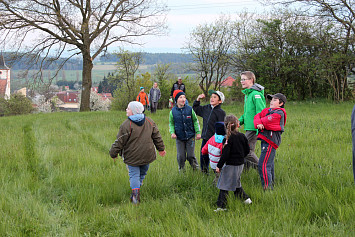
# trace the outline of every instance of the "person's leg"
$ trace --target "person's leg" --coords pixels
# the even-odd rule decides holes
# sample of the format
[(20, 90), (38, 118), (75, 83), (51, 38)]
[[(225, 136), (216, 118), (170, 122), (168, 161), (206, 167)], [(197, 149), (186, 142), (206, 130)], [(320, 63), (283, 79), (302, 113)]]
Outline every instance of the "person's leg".
[(129, 174), (130, 186), (132, 190), (131, 196), (130, 198), (132, 203), (135, 204), (139, 203), (139, 199), (140, 183), (140, 167), (138, 166), (132, 166), (128, 165)]
[(229, 191), (224, 190), (220, 190), (218, 198), (217, 203), (216, 203), (219, 208), (225, 208), (227, 204), (228, 192)]
[[(209, 157), (207, 153), (207, 155), (203, 155), (200, 151), (200, 161), (201, 171), (205, 173), (208, 173), (209, 165)], [(202, 149), (207, 142), (207, 140), (203, 139), (202, 142), (201, 147), (201, 151)]]
[(265, 157), (267, 153), (268, 143), (264, 142), (266, 141), (261, 141), (261, 153), (258, 164), (258, 171), (261, 181), (262, 186), (264, 187), (265, 183), (263, 171), (263, 165), (265, 158)]
[(262, 142), (262, 150), (265, 150), (261, 153), (265, 152), (265, 156), (263, 158), (262, 162), (263, 163), (259, 162), (259, 169), (261, 164), (262, 179), (262, 183), (264, 188), (264, 190), (271, 189), (272, 191), (273, 187), (272, 182), (273, 182), (272, 177), (272, 169), (274, 161), (275, 155), (276, 150), (271, 146), (265, 142)]
[(186, 151), (185, 146), (186, 148), (186, 143), (187, 142), (176, 139), (177, 156), (177, 160), (179, 169), (179, 171), (184, 170), (186, 159)]
[(250, 166), (253, 168), (257, 168), (258, 160), (258, 158), (255, 153), (255, 148), (257, 140), (257, 135), (255, 131), (246, 131), (245, 135), (247, 138), (250, 149), (250, 150), (249, 154), (245, 157), (245, 161), (246, 167), (244, 168), (249, 168)]
[(143, 183), (143, 179), (144, 180), (146, 175), (149, 168), (149, 164), (145, 165), (140, 166), (140, 185), (141, 187)]
[(195, 156), (194, 149), (195, 151), (195, 137), (191, 138), (187, 141), (186, 140), (186, 144), (187, 160), (189, 161), (190, 165), (194, 170), (198, 169), (199, 166), (197, 160)]

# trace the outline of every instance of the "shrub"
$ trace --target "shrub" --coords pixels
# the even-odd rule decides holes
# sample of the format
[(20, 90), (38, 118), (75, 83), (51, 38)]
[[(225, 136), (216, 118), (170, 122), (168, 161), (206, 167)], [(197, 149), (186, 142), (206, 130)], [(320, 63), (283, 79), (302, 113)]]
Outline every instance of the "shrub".
[(22, 95), (18, 94), (12, 94), (9, 100), (6, 100), (2, 98), (0, 100), (0, 115), (3, 116), (19, 115), (24, 114), (28, 114), (34, 111), (35, 109), (33, 108), (31, 100)]

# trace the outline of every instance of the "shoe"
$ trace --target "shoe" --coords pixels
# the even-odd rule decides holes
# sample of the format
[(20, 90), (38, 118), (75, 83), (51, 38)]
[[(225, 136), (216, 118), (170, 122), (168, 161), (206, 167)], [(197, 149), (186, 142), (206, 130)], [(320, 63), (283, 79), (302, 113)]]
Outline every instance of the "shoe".
[(133, 188), (132, 193), (130, 198), (132, 203), (135, 204), (139, 204), (140, 202), (140, 189), (134, 189)]
[(219, 208), (219, 207), (215, 210), (213, 211), (215, 212), (224, 211), (228, 211), (227, 210), (226, 208)]
[(245, 200), (244, 203), (247, 204), (251, 204), (252, 202), (253, 201), (249, 198)]

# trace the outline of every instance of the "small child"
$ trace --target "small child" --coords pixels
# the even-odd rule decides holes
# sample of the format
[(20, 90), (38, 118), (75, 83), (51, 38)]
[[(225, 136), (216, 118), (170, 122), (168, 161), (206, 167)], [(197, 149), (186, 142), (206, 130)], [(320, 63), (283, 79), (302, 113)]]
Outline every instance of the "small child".
[[(203, 127), (202, 131), (201, 136), (203, 140), (201, 146), (201, 150), (210, 138), (214, 135), (215, 131), (214, 126), (216, 122), (223, 122), (226, 114), (224, 110), (221, 108), (221, 104), (224, 102), (225, 98), (224, 94), (219, 91), (211, 91), (210, 104), (202, 106), (200, 104), (200, 99), (206, 98), (204, 94), (200, 94), (194, 102), (192, 107), (197, 115), (203, 118)], [(209, 156), (201, 153), (200, 156), (200, 164), (202, 172), (208, 173), (209, 165)]]
[(197, 140), (201, 138), (200, 129), (199, 123), (196, 115), (191, 106), (186, 105), (186, 98), (185, 93), (181, 90), (175, 90), (173, 94), (176, 104), (170, 112), (169, 119), (169, 123), (171, 138), (176, 139), (177, 157), (178, 166), (180, 171), (184, 170), (186, 159), (188, 160), (191, 166), (194, 170), (198, 168), (198, 163), (194, 153), (195, 147), (195, 134)]
[(215, 134), (210, 138), (200, 152), (204, 155), (209, 155), (210, 165), (213, 171), (216, 175), (214, 182), (215, 185), (219, 177), (219, 173), (216, 172), (217, 163), (219, 162), (222, 153), (223, 143), (225, 136), (225, 131), (224, 122), (216, 122), (215, 125)]
[(144, 87), (140, 87), (140, 91), (136, 99), (137, 102), (141, 102), (143, 105), (145, 110), (147, 110), (149, 105), (149, 101), (148, 96), (144, 91)]
[(134, 205), (140, 203), (140, 188), (149, 168), (149, 164), (156, 159), (156, 152), (155, 147), (159, 152), (159, 156), (165, 156), (166, 153), (164, 143), (157, 127), (153, 120), (143, 114), (144, 108), (141, 102), (132, 101), (128, 105), (126, 112), (128, 119), (124, 121), (120, 127), (117, 137), (110, 150), (110, 156), (115, 160), (118, 154), (122, 157), (124, 162), (128, 166), (130, 186), (132, 190), (131, 201)]
[(273, 189), (274, 177), (274, 160), (277, 149), (281, 142), (281, 135), (284, 131), (284, 127), (286, 123), (286, 112), (284, 108), (286, 101), (286, 96), (280, 93), (273, 95), (267, 95), (267, 98), (271, 100), (270, 103), (270, 108), (266, 108), (264, 109), (254, 117), (254, 124), (255, 128), (259, 129), (258, 139), (261, 140), (261, 153), (258, 164), (258, 170), (264, 190)]
[(243, 170), (244, 164), (244, 158), (248, 155), (250, 150), (246, 136), (242, 133), (238, 132), (238, 119), (233, 115), (227, 115), (224, 122), (226, 129), (226, 141), (223, 148), (221, 158), (217, 165), (216, 170), (217, 173), (221, 172), (217, 185), (217, 187), (220, 191), (217, 203), (218, 208), (214, 211), (224, 211), (227, 203), (228, 191), (234, 191), (235, 197), (241, 198), (247, 204), (251, 204), (252, 202), (248, 195), (244, 191), (241, 184), (241, 175)]

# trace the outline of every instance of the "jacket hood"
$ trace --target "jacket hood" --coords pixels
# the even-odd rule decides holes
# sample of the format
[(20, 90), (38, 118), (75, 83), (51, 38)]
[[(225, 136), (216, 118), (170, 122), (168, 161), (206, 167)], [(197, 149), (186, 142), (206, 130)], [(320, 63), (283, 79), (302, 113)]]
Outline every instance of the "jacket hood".
[(136, 114), (131, 116), (130, 116), (127, 118), (136, 124), (136, 125), (141, 126), (144, 124), (145, 120), (145, 114)]
[(218, 143), (222, 143), (224, 138), (226, 137), (223, 135), (221, 135), (215, 134), (215, 142)]
[(259, 91), (265, 90), (263, 89), (265, 88), (261, 85), (256, 83), (249, 89), (253, 89)]

